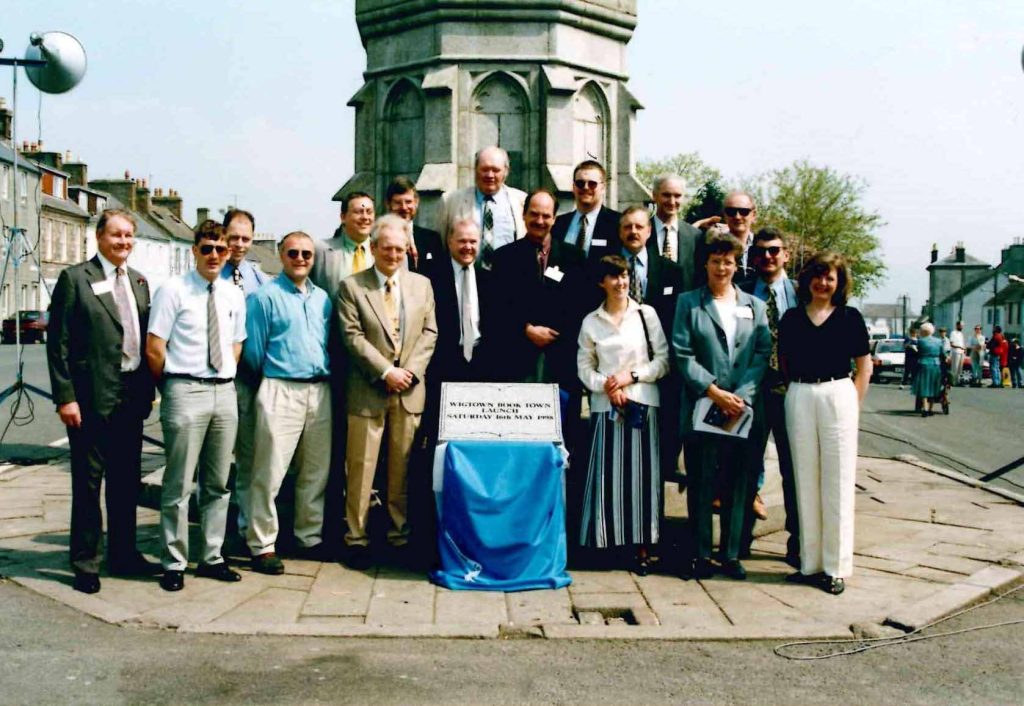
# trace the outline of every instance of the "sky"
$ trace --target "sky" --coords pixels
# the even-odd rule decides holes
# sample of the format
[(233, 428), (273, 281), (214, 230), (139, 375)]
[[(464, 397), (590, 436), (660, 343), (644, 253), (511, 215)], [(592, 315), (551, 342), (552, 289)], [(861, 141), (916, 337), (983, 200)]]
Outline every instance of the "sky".
[[(638, 26), (628, 49), (629, 89), (644, 104), (633, 139), (638, 160), (695, 151), (732, 181), (804, 159), (865, 180), (864, 204), (886, 221), (878, 233), (889, 270), (888, 280), (867, 295), (866, 302), (892, 302), (906, 292), (916, 309), (927, 299), (927, 267), (932, 242), (944, 257), (958, 241), (965, 241), (968, 253), (994, 264), (1001, 249), (1024, 234), (1016, 209), (1024, 202), (1024, 3), (1007, 0), (859, 0), (855, 2), (639, 0)], [(346, 104), (362, 84), (365, 55), (354, 22), (354, 0), (77, 0), (5, 0), (0, 35), (6, 45), (1, 57), (23, 56), (31, 31), (61, 30), (75, 35), (85, 47), (89, 63), (85, 80), (68, 94), (43, 96), (19, 76), (18, 139), (43, 140), (47, 149), (68, 151), (89, 165), (90, 178), (118, 177), (126, 170), (157, 187), (178, 189), (190, 222), (197, 207), (221, 208), (235, 204), (255, 212), (258, 231), (278, 235), (297, 228), (327, 238), (336, 226), (338, 209), (330, 198), (352, 173), (354, 113)], [(11, 99), (10, 68), (0, 72), (0, 96)]]

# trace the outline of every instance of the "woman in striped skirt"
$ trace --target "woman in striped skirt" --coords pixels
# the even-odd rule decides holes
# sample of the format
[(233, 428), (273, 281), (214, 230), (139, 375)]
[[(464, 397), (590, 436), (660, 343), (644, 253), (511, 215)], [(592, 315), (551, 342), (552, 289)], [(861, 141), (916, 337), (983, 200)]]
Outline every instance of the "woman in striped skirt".
[[(656, 382), (668, 372), (668, 344), (654, 309), (632, 299), (626, 260), (616, 254), (603, 257), (597, 266), (598, 285), (605, 293), (605, 302), (584, 319), (579, 337), (578, 366), (579, 377), (590, 392), (591, 440), (580, 535), (581, 545), (596, 548), (636, 546), (636, 572), (647, 573), (650, 547), (658, 541), (661, 506), (660, 462), (657, 411), (660, 402)], [(639, 295), (639, 287), (633, 286), (634, 297)]]

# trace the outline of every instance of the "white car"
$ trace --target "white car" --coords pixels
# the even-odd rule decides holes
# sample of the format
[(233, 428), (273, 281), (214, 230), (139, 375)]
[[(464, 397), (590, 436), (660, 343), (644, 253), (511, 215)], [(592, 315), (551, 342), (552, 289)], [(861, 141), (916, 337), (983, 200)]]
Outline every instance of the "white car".
[(889, 378), (894, 378), (898, 381), (902, 380), (905, 362), (904, 339), (882, 339), (871, 342), (871, 356), (873, 365), (872, 382), (882, 382)]

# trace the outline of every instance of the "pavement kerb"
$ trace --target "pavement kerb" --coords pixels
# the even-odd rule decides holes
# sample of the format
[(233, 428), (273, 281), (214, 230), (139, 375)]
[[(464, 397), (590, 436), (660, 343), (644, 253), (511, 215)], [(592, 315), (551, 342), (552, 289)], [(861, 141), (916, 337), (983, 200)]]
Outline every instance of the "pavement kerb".
[(1013, 501), (1020, 505), (1024, 505), (1024, 495), (1004, 489), (992, 486), (984, 482), (957, 471), (925, 462), (911, 454), (900, 454), (891, 458), (937, 474), (945, 477), (992, 493)]
[(1013, 569), (997, 566), (990, 566), (971, 575), (962, 581), (949, 585), (917, 602), (898, 609), (883, 621), (883, 625), (897, 628), (906, 632), (912, 632), (994, 596), (1003, 594), (1024, 582), (1024, 574)]

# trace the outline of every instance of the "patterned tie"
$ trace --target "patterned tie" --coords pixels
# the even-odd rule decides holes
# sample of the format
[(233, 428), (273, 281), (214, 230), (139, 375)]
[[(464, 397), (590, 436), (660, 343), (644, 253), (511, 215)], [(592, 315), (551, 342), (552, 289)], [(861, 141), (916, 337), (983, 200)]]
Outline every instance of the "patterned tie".
[(492, 206), (494, 199), (492, 195), (487, 195), (484, 197), (483, 216), (482, 224), (483, 229), (480, 258), (482, 268), (490, 270), (494, 249), (494, 232), (493, 234), (494, 220)]
[(211, 282), (208, 286), (207, 313), (208, 319), (207, 323), (208, 335), (209, 364), (212, 369), (219, 373), (223, 365), (223, 359), (220, 338), (220, 332), (219, 319), (215, 299), (214, 283)]
[(673, 243), (674, 239), (672, 227), (666, 224), (664, 227), (664, 233), (663, 256), (666, 258), (675, 262), (676, 258)]
[(543, 282), (544, 274), (547, 270), (547, 266), (550, 249), (550, 244), (546, 247), (541, 247), (537, 249), (538, 278)]
[(401, 354), (401, 341), (399, 312), (393, 291), (394, 285), (390, 278), (385, 281), (385, 292), (384, 297), (385, 311), (392, 328), (390, 334), (395, 347), (395, 359), (398, 360)]
[(122, 351), (124, 356), (131, 360), (136, 359), (139, 355), (139, 341), (133, 321), (133, 315), (129, 299), (126, 274), (124, 268), (118, 267), (116, 273), (114, 292), (114, 297), (123, 331), (123, 338)]
[(462, 298), (461, 313), (462, 347), (463, 356), (466, 362), (471, 362), (475, 343), (475, 330), (472, 319), (474, 293), (471, 286), (469, 267), (464, 265), (462, 269), (462, 279), (461, 284)]
[(772, 349), (770, 357), (770, 366), (773, 371), (779, 371), (778, 338), (779, 309), (775, 291), (769, 288), (767, 302), (767, 312), (769, 328), (772, 342)]
[(576, 240), (576, 245), (587, 254), (589, 254), (589, 244), (586, 240), (588, 221), (587, 215), (583, 214), (580, 220)]
[(243, 294), (245, 294), (245, 290), (242, 277), (239, 266), (234, 266), (232, 274), (232, 278), (233, 284), (239, 287)]
[(366, 259), (363, 244), (361, 243), (357, 245), (353, 258), (353, 262), (352, 266), (353, 274), (360, 272), (366, 269)]
[(642, 303), (642, 289), (640, 279), (637, 275), (638, 256), (634, 254), (630, 258), (630, 286), (630, 295), (637, 303)]

